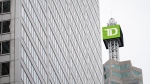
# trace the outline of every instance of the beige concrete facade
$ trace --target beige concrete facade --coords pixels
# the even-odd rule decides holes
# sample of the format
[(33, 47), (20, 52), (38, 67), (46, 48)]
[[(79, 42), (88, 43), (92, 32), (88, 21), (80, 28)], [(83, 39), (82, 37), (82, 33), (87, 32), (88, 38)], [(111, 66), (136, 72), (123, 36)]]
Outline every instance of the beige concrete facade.
[[(2, 10), (0, 10), (0, 22), (10, 20), (10, 27), (9, 25), (10, 32), (4, 33), (0, 33), (0, 46), (3, 41), (10, 41), (10, 46), (9, 53), (4, 54), (0, 54), (0, 74), (2, 73), (1, 66), (2, 63), (9, 62), (9, 74), (5, 75), (0, 75), (0, 79), (0, 84), (103, 84), (103, 72), (102, 67), (103, 69), (101, 54), (101, 41), (99, 37), (101, 35), (100, 31), (99, 6), (99, 0), (93, 0), (95, 1), (89, 0), (0, 0), (0, 3), (3, 2), (10, 1), (10, 11), (6, 13), (1, 13)], [(0, 4), (1, 8), (4, 5)]]

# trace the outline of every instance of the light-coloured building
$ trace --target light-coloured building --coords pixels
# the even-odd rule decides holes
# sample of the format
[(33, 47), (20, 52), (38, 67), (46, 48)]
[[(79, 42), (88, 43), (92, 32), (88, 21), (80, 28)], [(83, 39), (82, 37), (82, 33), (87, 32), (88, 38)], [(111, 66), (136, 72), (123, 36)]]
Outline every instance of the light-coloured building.
[(0, 0), (0, 84), (103, 84), (103, 68), (101, 54), (101, 40), (99, 10), (99, 0)]
[(104, 69), (104, 79), (105, 83), (103, 84), (143, 84), (142, 70), (139, 68), (132, 66), (132, 65), (131, 61), (122, 61), (118, 62), (120, 61), (115, 61), (111, 59), (109, 60), (103, 65)]

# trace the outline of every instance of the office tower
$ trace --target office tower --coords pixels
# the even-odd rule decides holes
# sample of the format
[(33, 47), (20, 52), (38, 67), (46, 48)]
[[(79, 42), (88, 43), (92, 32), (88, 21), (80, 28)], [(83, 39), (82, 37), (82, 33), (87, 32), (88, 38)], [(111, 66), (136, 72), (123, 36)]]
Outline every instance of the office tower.
[(116, 61), (109, 59), (111, 60), (109, 60), (103, 65), (104, 69), (104, 79), (105, 83), (103, 84), (143, 84), (142, 74), (142, 70), (139, 68), (132, 66), (132, 64), (130, 60), (128, 61), (119, 61), (121, 62)]
[(0, 56), (0, 84), (103, 84), (103, 71), (102, 67), (100, 36), (101, 36), (100, 32), (99, 7), (99, 0), (0, 0), (0, 12), (1, 10), (0, 17)]
[(109, 60), (103, 65), (104, 69), (103, 72), (104, 70), (104, 84), (143, 84), (142, 74), (142, 70), (133, 66), (132, 67), (131, 61), (120, 61), (119, 52), (119, 47), (123, 47), (124, 46), (123, 35), (121, 28), (121, 26), (120, 25), (116, 23), (115, 19), (111, 18), (109, 21), (108, 25), (102, 29), (103, 31), (103, 39), (106, 49), (109, 49)]

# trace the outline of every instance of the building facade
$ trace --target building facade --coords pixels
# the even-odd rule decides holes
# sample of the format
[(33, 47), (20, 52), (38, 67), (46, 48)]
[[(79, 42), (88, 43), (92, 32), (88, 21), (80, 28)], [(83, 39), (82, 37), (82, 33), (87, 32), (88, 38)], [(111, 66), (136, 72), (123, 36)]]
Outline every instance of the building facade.
[(0, 0), (0, 84), (103, 84), (103, 68), (101, 54), (101, 46), (100, 42), (101, 42), (99, 11), (99, 0)]
[(122, 62), (112, 60), (111, 58), (110, 60), (109, 60), (103, 65), (104, 69), (104, 81), (105, 83), (103, 84), (143, 84), (142, 70), (133, 66), (132, 67), (131, 61), (120, 61)]

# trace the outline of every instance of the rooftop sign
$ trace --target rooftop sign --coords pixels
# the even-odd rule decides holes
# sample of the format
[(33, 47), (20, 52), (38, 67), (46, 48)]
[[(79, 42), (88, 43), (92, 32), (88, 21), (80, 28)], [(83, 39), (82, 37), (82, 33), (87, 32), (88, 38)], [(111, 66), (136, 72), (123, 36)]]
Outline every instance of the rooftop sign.
[(111, 26), (107, 26), (102, 28), (103, 38), (103, 40), (109, 39), (116, 38), (120, 37), (120, 25), (113, 25)]

